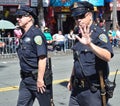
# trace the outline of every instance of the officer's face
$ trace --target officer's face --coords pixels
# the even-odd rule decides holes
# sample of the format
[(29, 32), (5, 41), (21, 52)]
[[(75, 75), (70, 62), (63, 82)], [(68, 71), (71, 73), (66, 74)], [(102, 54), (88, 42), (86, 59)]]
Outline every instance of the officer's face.
[(84, 14), (74, 17), (76, 24), (78, 27), (83, 27), (88, 26), (92, 18), (91, 15), (91, 13), (87, 12), (89, 13)]
[(24, 28), (31, 20), (32, 22), (32, 19), (30, 15), (19, 15), (15, 17), (17, 18), (16, 19), (17, 21), (19, 26)]

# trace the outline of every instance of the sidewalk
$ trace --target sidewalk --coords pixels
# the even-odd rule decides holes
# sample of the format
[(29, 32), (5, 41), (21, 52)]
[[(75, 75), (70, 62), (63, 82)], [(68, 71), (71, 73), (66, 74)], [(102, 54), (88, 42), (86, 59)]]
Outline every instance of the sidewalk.
[[(55, 56), (68, 55), (74, 52), (70, 49), (67, 49), (66, 52), (60, 51), (48, 51), (48, 56), (52, 57)], [(11, 59), (16, 59), (17, 57), (17, 53), (13, 53), (15, 54), (0, 54), (0, 61), (2, 61), (5, 60), (3, 61)], [(114, 54), (115, 53), (119, 53), (120, 52), (120, 48), (116, 47), (113, 47)]]
[[(67, 52), (59, 51), (55, 52), (57, 51), (48, 51), (48, 56), (52, 57), (55, 56), (68, 55), (72, 53), (72, 50), (68, 49), (68, 50), (65, 51)], [(8, 61), (12, 59), (18, 59), (17, 54), (18, 53), (13, 53), (15, 54), (0, 54), (0, 61)]]

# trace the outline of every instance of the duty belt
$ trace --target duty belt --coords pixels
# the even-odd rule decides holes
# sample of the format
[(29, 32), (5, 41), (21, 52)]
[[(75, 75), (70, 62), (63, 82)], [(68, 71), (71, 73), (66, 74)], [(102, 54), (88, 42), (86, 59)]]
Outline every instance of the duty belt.
[(25, 72), (21, 71), (20, 74), (22, 79), (23, 77), (23, 79), (29, 77), (33, 77), (33, 76), (32, 72), (27, 72), (23, 71)]
[[(73, 83), (73, 87), (83, 89), (89, 89), (91, 85), (89, 85), (89, 83), (85, 80), (87, 79), (83, 79), (73, 78), (72, 85)], [(98, 90), (100, 88), (100, 84), (91, 82), (93, 86), (97, 88)]]

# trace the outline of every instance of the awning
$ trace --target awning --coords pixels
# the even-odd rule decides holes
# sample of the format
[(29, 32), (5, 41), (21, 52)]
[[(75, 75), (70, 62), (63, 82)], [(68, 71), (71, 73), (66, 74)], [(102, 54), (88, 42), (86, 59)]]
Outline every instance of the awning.
[[(50, 0), (50, 6), (71, 6), (74, 2), (83, 1), (85, 0), (83, 0)], [(86, 0), (87, 1), (91, 3), (95, 6), (104, 6), (104, 0)]]

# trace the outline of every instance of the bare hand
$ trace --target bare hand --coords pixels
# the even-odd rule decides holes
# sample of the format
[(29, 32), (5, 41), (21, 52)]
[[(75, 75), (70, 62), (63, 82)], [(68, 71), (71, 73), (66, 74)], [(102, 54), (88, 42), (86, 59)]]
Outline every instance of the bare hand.
[(91, 26), (84, 26), (86, 25), (80, 27), (80, 31), (82, 35), (81, 39), (79, 36), (76, 36), (76, 37), (81, 43), (85, 45), (89, 45), (91, 43), (91, 39), (90, 34), (91, 36), (90, 27)]
[(43, 93), (45, 92), (45, 89), (46, 87), (43, 80), (39, 80), (41, 81), (37, 81), (37, 91)]
[(72, 86), (71, 82), (68, 82), (68, 83), (67, 87), (70, 92), (72, 90)]

